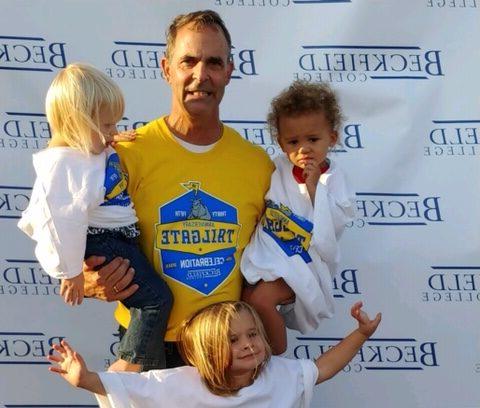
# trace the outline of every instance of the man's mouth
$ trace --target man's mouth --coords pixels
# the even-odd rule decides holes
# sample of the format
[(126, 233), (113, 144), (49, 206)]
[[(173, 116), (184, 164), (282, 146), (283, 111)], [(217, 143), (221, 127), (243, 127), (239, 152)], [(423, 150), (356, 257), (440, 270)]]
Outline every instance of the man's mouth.
[(207, 97), (211, 95), (212, 95), (212, 93), (208, 91), (200, 90), (195, 90), (191, 91), (187, 91), (187, 94), (196, 97)]

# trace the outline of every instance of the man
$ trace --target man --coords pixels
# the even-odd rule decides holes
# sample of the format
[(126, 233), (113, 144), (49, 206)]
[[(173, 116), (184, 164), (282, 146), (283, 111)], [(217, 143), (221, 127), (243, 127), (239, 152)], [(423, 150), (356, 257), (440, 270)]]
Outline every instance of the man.
[[(174, 302), (165, 339), (167, 343), (167, 368), (183, 364), (176, 351), (177, 330), (184, 319), (203, 307), (216, 302), (240, 299), (242, 280), (239, 270), (240, 257), (263, 211), (265, 194), (268, 188), (273, 166), (265, 152), (246, 141), (234, 130), (223, 125), (219, 117), (219, 106), (233, 70), (233, 64), (230, 59), (231, 41), (228, 31), (217, 13), (208, 10), (177, 16), (168, 29), (166, 54), (162, 61), (164, 75), (172, 90), (171, 113), (157, 119), (137, 130), (137, 141), (117, 147), (123, 163), (129, 175), (129, 191), (136, 208), (141, 234), (141, 247), (151, 263), (167, 282), (174, 296)], [(86, 294), (108, 300), (123, 300), (136, 290), (135, 285), (129, 286), (133, 271), (128, 268), (128, 260), (117, 258), (97, 273), (86, 273)], [(128, 311), (120, 304), (114, 315), (122, 326), (128, 326)], [(88, 264), (92, 267), (101, 263), (102, 259), (89, 259)]]

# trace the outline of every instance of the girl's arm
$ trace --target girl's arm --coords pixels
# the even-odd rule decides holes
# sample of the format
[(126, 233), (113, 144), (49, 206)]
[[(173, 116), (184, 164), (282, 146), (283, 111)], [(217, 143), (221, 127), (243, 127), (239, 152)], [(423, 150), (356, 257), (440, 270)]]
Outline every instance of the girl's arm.
[(51, 347), (59, 354), (50, 355), (47, 357), (49, 361), (58, 364), (49, 368), (50, 371), (58, 374), (73, 386), (83, 388), (98, 395), (106, 396), (106, 391), (100, 379), (99, 375), (95, 372), (88, 371), (85, 363), (81, 355), (71, 348), (69, 344), (63, 339), (60, 344), (55, 344)]
[(352, 332), (335, 346), (320, 356), (315, 362), (319, 372), (316, 385), (331, 378), (347, 365), (355, 355), (364, 343), (376, 330), (381, 320), (381, 313), (377, 314), (374, 320), (370, 320), (367, 314), (361, 310), (362, 302), (356, 302), (351, 309), (351, 315), (358, 321), (359, 327)]

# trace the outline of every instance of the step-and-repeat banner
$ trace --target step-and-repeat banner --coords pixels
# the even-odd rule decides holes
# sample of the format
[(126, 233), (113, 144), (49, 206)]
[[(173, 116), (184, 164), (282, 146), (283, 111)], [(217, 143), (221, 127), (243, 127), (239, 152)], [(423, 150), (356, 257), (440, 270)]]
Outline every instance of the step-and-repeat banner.
[(368, 340), (349, 365), (335, 379), (316, 387), (313, 407), (383, 407), (468, 408), (480, 406), (480, 255), (480, 162), (480, 83), (479, 78), (480, 2), (476, 0), (232, 0), (122, 1), (1, 0), (0, 11), (0, 407), (97, 406), (92, 395), (73, 388), (48, 372), (46, 358), (51, 343), (66, 337), (80, 350), (93, 369), (102, 370), (113, 360), (117, 340), (111, 305), (91, 300), (76, 308), (66, 306), (58, 295), (59, 282), (45, 275), (34, 258), (32, 242), (15, 227), (21, 212), (27, 207), (33, 181), (32, 154), (45, 147), (51, 135), (44, 111), (44, 95), (54, 75), (69, 62), (83, 61), (93, 64), (114, 79), (126, 95), (126, 112), (119, 128), (134, 128), (170, 110), (170, 90), (162, 78), (159, 62), (165, 48), (165, 30), (172, 18), (180, 13), (209, 8), (221, 13), (232, 35), (235, 70), (222, 104), (221, 118), (252, 143), (262, 146), (272, 157), (279, 152), (264, 124), (270, 99), (295, 79), (328, 82), (337, 90), (346, 118), (342, 131), (342, 147), (332, 153), (348, 175), (355, 194), (357, 214), (342, 238), (342, 266), (334, 282), (337, 314), (308, 337), (290, 332), (288, 352), (292, 358), (312, 358), (327, 350), (355, 326), (348, 313), (351, 304), (362, 299), (368, 312), (383, 311), (383, 322), (374, 337)]

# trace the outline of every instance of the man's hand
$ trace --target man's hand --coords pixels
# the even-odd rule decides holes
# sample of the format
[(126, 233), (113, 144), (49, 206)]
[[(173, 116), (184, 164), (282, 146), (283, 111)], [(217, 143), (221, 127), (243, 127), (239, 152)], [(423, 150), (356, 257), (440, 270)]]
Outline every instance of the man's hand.
[(134, 269), (130, 267), (130, 260), (118, 257), (102, 267), (96, 272), (94, 268), (104, 263), (105, 258), (98, 256), (92, 256), (84, 261), (83, 273), (85, 280), (84, 288), (86, 297), (92, 297), (101, 300), (105, 300), (109, 302), (114, 301), (120, 301), (125, 299), (132, 295), (138, 288), (137, 284), (130, 285), (134, 275)]

